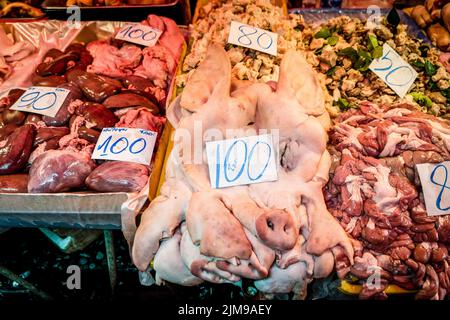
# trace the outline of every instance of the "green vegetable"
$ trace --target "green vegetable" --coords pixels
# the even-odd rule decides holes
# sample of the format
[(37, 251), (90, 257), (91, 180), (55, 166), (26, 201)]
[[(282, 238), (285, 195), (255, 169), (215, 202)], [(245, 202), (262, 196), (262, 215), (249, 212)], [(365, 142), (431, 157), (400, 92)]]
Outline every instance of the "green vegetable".
[(368, 38), (368, 46), (369, 50), (373, 50), (378, 47), (378, 41), (376, 37), (377, 36), (371, 35), (369, 35)]
[(349, 102), (344, 98), (339, 98), (337, 102), (337, 104), (342, 111), (345, 111), (352, 107), (351, 106)]
[(336, 36), (332, 36), (330, 37), (329, 37), (327, 41), (329, 45), (334, 46), (338, 43), (339, 39), (340, 38)]
[(317, 49), (313, 52), (317, 55), (321, 55), (323, 51), (323, 47)]
[(428, 108), (432, 107), (432, 103), (431, 99), (422, 93), (418, 92), (413, 92), (408, 95), (412, 96), (415, 102), (424, 107)]
[(327, 77), (328, 76), (330, 76), (334, 75), (335, 72), (337, 68), (336, 66), (334, 67), (333, 67), (326, 72)]
[(373, 59), (378, 59), (382, 57), (383, 55), (383, 47), (377, 46), (379, 47), (374, 48), (372, 51), (372, 55)]
[(440, 90), (436, 82), (434, 82), (430, 80), (427, 84), (427, 88), (431, 91), (438, 91)]
[(342, 49), (336, 53), (340, 56), (344, 56), (350, 58), (354, 63), (358, 58), (358, 52), (354, 49), (351, 47), (346, 48)]
[(360, 71), (367, 71), (372, 61), (372, 58), (370, 53), (364, 50), (359, 50), (358, 53), (359, 58), (358, 59), (355, 63), (354, 66), (354, 68)]
[(420, 70), (423, 70), (425, 66), (425, 64), (418, 59), (415, 60), (410, 62), (412, 66), (413, 66)]
[(441, 93), (443, 96), (447, 98), (447, 103), (450, 103), (450, 88), (444, 90), (442, 90)]
[(315, 34), (314, 38), (319, 39), (321, 38), (326, 39), (330, 37), (331, 35), (331, 31), (327, 28), (322, 28), (320, 31)]
[(430, 60), (425, 60), (425, 74), (428, 76), (432, 76), (436, 74), (437, 72), (436, 66), (429, 61)]

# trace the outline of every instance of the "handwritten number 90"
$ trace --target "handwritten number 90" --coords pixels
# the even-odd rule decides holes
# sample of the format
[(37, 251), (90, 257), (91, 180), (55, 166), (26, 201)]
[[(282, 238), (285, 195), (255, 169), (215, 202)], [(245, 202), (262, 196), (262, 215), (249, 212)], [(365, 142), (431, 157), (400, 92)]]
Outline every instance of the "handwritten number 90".
[[(21, 97), (19, 102), (18, 107), (26, 107), (30, 105), (34, 110), (45, 110), (51, 108), (56, 103), (57, 99), (56, 93), (54, 92), (49, 92), (42, 94), (39, 92), (32, 92), (27, 94), (26, 94)], [(43, 102), (43, 106), (39, 104), (39, 101)], [(41, 100), (45, 97), (49, 97), (45, 100)]]
[[(381, 61), (389, 61), (389, 66), (385, 67), (376, 68), (373, 70), (378, 71), (386, 71), (387, 73), (384, 77), (386, 82), (390, 85), (395, 86), (404, 86), (408, 84), (413, 78), (413, 73), (410, 66), (402, 66), (392, 69), (393, 65), (393, 61), (388, 56), (393, 51), (389, 50), (381, 59)], [(400, 81), (404, 78), (408, 80), (400, 82), (395, 81), (395, 75), (399, 73), (400, 71), (405, 69), (410, 72), (409, 73), (409, 77), (405, 76), (403, 77), (399, 77)], [(394, 77), (394, 79), (391, 78)]]
[[(247, 176), (250, 181), (255, 181), (261, 178), (265, 172), (268, 166), (270, 159), (272, 150), (269, 145), (265, 142), (258, 141), (254, 144), (249, 153), (248, 152), (248, 146), (246, 142), (242, 140), (237, 140), (230, 146), (226, 154), (223, 165), (224, 171), (224, 177), (227, 182), (231, 183), (235, 181), (241, 177), (244, 172), (245, 167)], [(238, 146), (239, 143), (244, 147), (243, 154), (244, 159), (240, 168), (236, 175), (234, 177), (230, 178), (229, 172), (230, 168), (229, 164), (231, 155), (233, 150)], [(253, 158), (254, 152), (259, 145), (263, 146), (261, 147), (266, 147), (268, 152), (264, 153), (267, 157), (264, 165), (261, 171), (255, 176), (251, 174), (250, 170), (253, 166)], [(219, 188), (220, 184), (220, 179), (221, 167), (220, 160), (216, 165), (216, 188)], [(221, 159), (220, 154), (220, 147), (218, 144), (216, 152), (216, 159)], [(234, 165), (232, 171), (234, 171)]]
[[(256, 28), (247, 26), (239, 26), (239, 31), (243, 34), (237, 38), (238, 42), (245, 46), (251, 46), (253, 42), (252, 41), (251, 35), (254, 35), (258, 33), (258, 31)], [(266, 49), (270, 48), (273, 42), (273, 40), (270, 35), (265, 32), (263, 32), (256, 38), (256, 42), (261, 49)], [(250, 29), (249, 31), (247, 30)]]
[[(108, 151), (108, 147), (110, 153), (115, 154), (119, 154), (123, 152), (128, 149), (131, 154), (137, 154), (143, 151), (146, 147), (146, 142), (144, 138), (139, 138), (134, 141), (129, 145), (129, 140), (125, 137), (121, 137), (112, 144), (110, 148), (109, 147), (113, 136), (109, 136), (102, 144), (98, 146), (97, 150), (102, 150), (103, 148), (102, 156), (107, 155)], [(120, 147), (120, 143), (125, 143), (125, 146)]]

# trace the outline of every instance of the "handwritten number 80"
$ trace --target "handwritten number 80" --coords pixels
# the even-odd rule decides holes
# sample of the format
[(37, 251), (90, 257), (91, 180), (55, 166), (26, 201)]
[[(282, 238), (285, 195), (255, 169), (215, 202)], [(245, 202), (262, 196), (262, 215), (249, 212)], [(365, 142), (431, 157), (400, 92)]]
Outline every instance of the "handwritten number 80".
[[(253, 42), (250, 36), (258, 33), (258, 31), (256, 28), (247, 26), (239, 26), (239, 31), (243, 34), (237, 38), (238, 42), (245, 46), (251, 46)], [(273, 40), (270, 36), (270, 35), (265, 32), (262, 32), (256, 39), (257, 45), (263, 49), (267, 49), (270, 48), (273, 42)], [(244, 32), (247, 31), (244, 29), (249, 29), (252, 31), (248, 32)], [(268, 43), (268, 45), (264, 45), (264, 43)], [(266, 39), (266, 41), (262, 40)]]
[[(241, 177), (246, 167), (246, 172), (247, 176), (250, 181), (256, 181), (262, 177), (269, 163), (272, 151), (269, 145), (265, 142), (258, 141), (254, 144), (249, 153), (248, 152), (248, 147), (246, 142), (242, 140), (237, 140), (230, 146), (227, 152), (225, 157), (223, 166), (224, 170), (224, 177), (227, 182), (231, 183), (235, 181)], [(234, 177), (230, 178), (229, 173), (229, 163), (232, 152), (238, 145), (238, 143), (242, 144), (244, 148), (244, 160), (238, 172)], [(267, 157), (264, 165), (262, 169), (256, 177), (251, 175), (250, 169), (253, 165), (253, 157), (255, 149), (259, 145), (267, 148), (267, 152), (265, 154)], [(216, 188), (219, 188), (220, 184), (221, 165), (219, 161), (216, 165)], [(216, 155), (216, 159), (221, 159), (220, 154), (220, 146), (217, 146)]]

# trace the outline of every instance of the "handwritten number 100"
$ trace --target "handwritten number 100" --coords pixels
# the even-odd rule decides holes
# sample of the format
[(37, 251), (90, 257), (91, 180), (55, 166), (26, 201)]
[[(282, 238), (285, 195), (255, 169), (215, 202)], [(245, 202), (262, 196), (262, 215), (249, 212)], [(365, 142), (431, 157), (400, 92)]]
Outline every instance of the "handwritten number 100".
[(120, 32), (124, 37), (128, 37), (131, 39), (135, 39), (140, 38), (145, 41), (150, 41), (155, 39), (157, 35), (154, 31), (151, 30), (147, 32), (145, 32), (137, 27), (133, 26), (129, 26), (129, 27), (125, 29)]
[[(246, 142), (242, 140), (237, 140), (230, 146), (227, 152), (223, 163), (224, 173), (224, 177), (227, 182), (231, 183), (235, 181), (241, 177), (244, 172), (245, 167), (247, 176), (250, 181), (256, 181), (262, 177), (269, 163), (272, 151), (270, 146), (265, 142), (258, 141), (254, 144), (249, 153), (248, 152), (248, 146)], [(250, 170), (253, 164), (253, 157), (255, 149), (259, 145), (266, 147), (268, 152), (264, 154), (268, 157), (267, 158), (262, 169), (256, 177), (251, 175)], [(229, 163), (232, 152), (238, 145), (238, 144), (242, 144), (244, 148), (244, 155), (243, 153), (244, 160), (239, 170), (235, 176), (231, 178), (229, 173), (230, 169)], [(220, 188), (221, 164), (219, 160), (216, 165), (216, 188)], [(216, 151), (216, 158), (217, 160), (221, 159), (220, 148), (218, 144)], [(234, 171), (235, 167), (230, 171)]]
[[(119, 154), (123, 152), (128, 148), (130, 153), (135, 154), (142, 152), (146, 147), (146, 143), (145, 139), (141, 138), (136, 139), (131, 145), (126, 137), (121, 137), (111, 144), (110, 149), (109, 146), (113, 137), (114, 136), (109, 136), (102, 144), (98, 146), (97, 150), (103, 149), (102, 156), (107, 155), (108, 151), (113, 154)], [(120, 143), (124, 143), (126, 144), (119, 149), (117, 148), (120, 147)], [(138, 143), (142, 144), (141, 148), (138, 149)]]
[[(243, 34), (237, 38), (238, 42), (245, 46), (251, 46), (253, 42), (252, 43), (252, 39), (250, 36), (258, 33), (258, 31), (256, 28), (248, 26), (239, 26), (239, 31)], [(268, 49), (272, 45), (273, 41), (269, 34), (266, 33), (266, 32), (262, 32), (256, 39), (257, 45), (263, 49)], [(265, 39), (263, 38), (269, 39), (266, 42), (268, 41), (268, 45), (264, 46), (261, 42)], [(245, 31), (250, 31), (248, 32)]]

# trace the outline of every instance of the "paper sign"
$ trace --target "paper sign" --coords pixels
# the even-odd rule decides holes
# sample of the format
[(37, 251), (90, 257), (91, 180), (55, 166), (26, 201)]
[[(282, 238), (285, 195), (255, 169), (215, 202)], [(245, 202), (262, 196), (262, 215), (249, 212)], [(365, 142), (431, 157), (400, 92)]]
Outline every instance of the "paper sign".
[(132, 162), (146, 165), (150, 164), (156, 140), (157, 134), (158, 133), (147, 130), (130, 128), (103, 128), (92, 155), (92, 159), (109, 160), (115, 160)]
[(67, 97), (70, 91), (70, 90), (61, 88), (49, 87), (45, 87), (35, 86), (27, 89), (22, 95), (10, 108), (10, 110), (17, 110), (19, 111), (33, 113), (54, 117), (57, 113)]
[(412, 66), (407, 63), (398, 53), (387, 44), (385, 43), (383, 47), (383, 55), (381, 58), (373, 60), (369, 68), (377, 75), (394, 91), (402, 98), (406, 95), (417, 77), (417, 73)]
[(153, 28), (142, 24), (126, 24), (117, 34), (114, 38), (146, 46), (154, 46), (158, 40), (162, 33), (162, 31)]
[(233, 21), (231, 23), (229, 35), (228, 39), (228, 43), (229, 43), (249, 48), (272, 55), (277, 56), (277, 44), (278, 34), (245, 24)]
[(443, 215), (450, 214), (450, 179), (449, 175), (450, 171), (450, 161), (446, 161), (438, 164), (418, 164), (417, 167), (424, 195), (427, 212), (429, 216)]
[(219, 188), (277, 180), (277, 168), (275, 158), (275, 151), (273, 146), (272, 137), (270, 134), (261, 135), (234, 139), (215, 141), (206, 143), (206, 149), (209, 169), (211, 188)]

